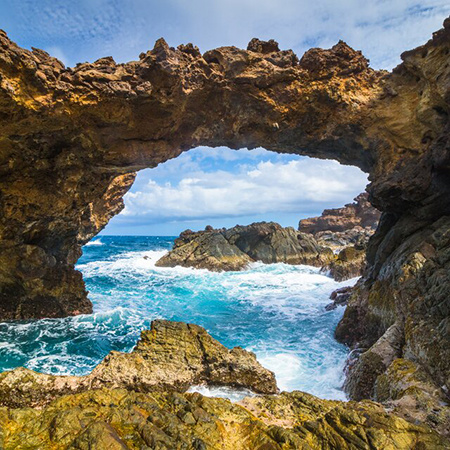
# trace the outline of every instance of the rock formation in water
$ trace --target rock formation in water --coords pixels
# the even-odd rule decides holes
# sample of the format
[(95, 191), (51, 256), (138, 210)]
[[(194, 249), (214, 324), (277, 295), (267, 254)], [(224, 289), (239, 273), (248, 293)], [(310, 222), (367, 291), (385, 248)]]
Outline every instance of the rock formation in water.
[(299, 220), (299, 231), (306, 233), (311, 233), (318, 241), (321, 245), (328, 246), (334, 249), (341, 249), (346, 246), (352, 245), (363, 246), (367, 245), (369, 238), (374, 233), (379, 221), (381, 213), (368, 202), (368, 193), (363, 193), (354, 198), (354, 203), (350, 203), (341, 208), (331, 209), (325, 209), (321, 216)]
[(156, 262), (156, 266), (171, 267), (178, 266), (204, 268), (215, 271), (230, 270), (240, 270), (246, 267), (251, 262), (259, 261), (267, 264), (283, 262), (289, 264), (305, 264), (321, 267), (330, 263), (335, 259), (332, 251), (328, 248), (319, 246), (311, 235), (299, 232), (290, 226), (285, 228), (274, 222), (260, 222), (245, 226), (238, 226), (228, 229), (214, 229), (208, 226), (204, 231), (194, 232), (186, 230), (176, 239), (172, 250)]
[(214, 339), (201, 327), (196, 325), (162, 320), (154, 320), (151, 325), (151, 329), (142, 332), (140, 339), (131, 353), (110, 352), (104, 360), (87, 376), (61, 376), (45, 374), (22, 368), (0, 373), (0, 405), (10, 407), (43, 406), (56, 397), (70, 393), (76, 393), (104, 388), (121, 388), (144, 392), (163, 390), (176, 390), (182, 392), (194, 385), (224, 386), (249, 389), (256, 393), (273, 394), (278, 392), (274, 374), (260, 365), (254, 354), (237, 347), (229, 350)]
[[(92, 311), (81, 275), (74, 267), (83, 246), (123, 207), (122, 197), (134, 180), (134, 171), (154, 166), (196, 146), (263, 147), (273, 151), (333, 159), (356, 166), (369, 173), (369, 202), (383, 213), (376, 232), (369, 242), (366, 271), (355, 289), (335, 336), (349, 345), (367, 350), (349, 372), (349, 392), (355, 396), (422, 405), (410, 396), (448, 400), (450, 385), (450, 160), (450, 18), (444, 24), (425, 45), (402, 54), (402, 63), (391, 72), (372, 70), (363, 55), (340, 42), (329, 50), (311, 49), (299, 60), (292, 51), (279, 51), (277, 43), (252, 40), (247, 50), (225, 46), (202, 54), (191, 44), (170, 48), (161, 38), (152, 50), (141, 54), (138, 61), (117, 65), (111, 57), (69, 68), (39, 49), (25, 50), (11, 42), (3, 31), (0, 35), (0, 315), (2, 319), (57, 317)], [(426, 374), (427, 384), (411, 379), (414, 389), (395, 390), (406, 363), (410, 374)], [(436, 389), (431, 397), (423, 387), (429, 383)], [(441, 420), (431, 412), (427, 421)], [(396, 326), (394, 343), (391, 331)]]

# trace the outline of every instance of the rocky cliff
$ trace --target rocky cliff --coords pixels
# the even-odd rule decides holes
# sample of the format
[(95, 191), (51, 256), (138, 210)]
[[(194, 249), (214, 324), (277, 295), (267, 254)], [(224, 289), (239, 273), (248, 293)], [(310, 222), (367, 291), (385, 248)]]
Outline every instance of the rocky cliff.
[(157, 266), (173, 267), (177, 265), (187, 267), (204, 268), (215, 271), (230, 270), (240, 270), (246, 267), (251, 262), (259, 261), (267, 264), (283, 262), (289, 264), (304, 264), (322, 267), (334, 260), (333, 252), (328, 248), (319, 246), (313, 237), (307, 234), (299, 232), (290, 227), (285, 228), (274, 222), (260, 222), (245, 226), (238, 226), (228, 229), (214, 229), (207, 227), (204, 231), (194, 232), (186, 230), (176, 239), (172, 250), (156, 262)]
[[(68, 68), (42, 50), (23, 50), (9, 40), (3, 31), (0, 35), (0, 317), (4, 319), (55, 317), (92, 311), (80, 273), (73, 269), (83, 245), (122, 209), (122, 196), (132, 184), (135, 170), (152, 167), (196, 146), (261, 147), (274, 151), (334, 159), (357, 166), (370, 174), (369, 200), (383, 215), (367, 250), (368, 268), (353, 294), (336, 336), (345, 343), (367, 350), (349, 372), (350, 394), (401, 401), (412, 389), (399, 392), (386, 388), (386, 380), (399, 380), (400, 360), (413, 365), (413, 373), (425, 373), (439, 398), (447, 398), (450, 387), (450, 257), (450, 18), (427, 44), (402, 54), (402, 63), (390, 73), (371, 69), (361, 53), (340, 42), (328, 50), (311, 49), (299, 59), (292, 51), (280, 51), (276, 43), (253, 40), (246, 50), (226, 46), (202, 54), (192, 44), (171, 48), (161, 39), (137, 61), (117, 65), (110, 57)], [(427, 395), (420, 383), (413, 390)], [(398, 332), (386, 335), (394, 324)]]
[(298, 229), (302, 232), (310, 233), (323, 245), (341, 249), (345, 246), (351, 245), (366, 246), (370, 237), (376, 230), (381, 213), (368, 202), (368, 193), (362, 193), (355, 198), (353, 203), (350, 203), (341, 208), (331, 209), (325, 209), (322, 214), (318, 217), (309, 218), (300, 220)]

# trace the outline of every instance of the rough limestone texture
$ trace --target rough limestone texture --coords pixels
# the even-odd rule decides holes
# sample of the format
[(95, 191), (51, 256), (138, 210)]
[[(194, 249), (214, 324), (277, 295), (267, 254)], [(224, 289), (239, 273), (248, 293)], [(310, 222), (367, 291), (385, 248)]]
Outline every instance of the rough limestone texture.
[[(133, 182), (135, 171), (154, 166), (197, 146), (262, 147), (277, 152), (333, 159), (356, 166), (369, 173), (369, 202), (383, 213), (377, 230), (368, 243), (367, 270), (353, 293), (335, 336), (352, 346), (369, 350), (395, 322), (399, 325), (402, 342), (399, 358), (414, 362), (448, 397), (450, 389), (450, 90), (450, 18), (425, 45), (401, 54), (402, 63), (391, 72), (372, 70), (361, 53), (340, 42), (330, 49), (310, 49), (300, 59), (291, 51), (280, 51), (276, 42), (252, 40), (246, 50), (228, 46), (202, 53), (192, 44), (171, 48), (161, 38), (152, 50), (141, 54), (139, 60), (117, 65), (110, 57), (68, 68), (42, 50), (25, 50), (12, 43), (3, 31), (0, 36), (0, 319), (15, 319), (65, 316), (92, 311), (81, 276), (74, 268), (83, 246), (122, 208), (122, 197)], [(350, 371), (349, 377), (357, 382), (357, 372)], [(360, 363), (372, 364), (370, 354)]]
[(44, 450), (76, 449), (81, 450), (171, 449), (202, 450), (245, 450), (249, 449), (272, 450), (335, 450), (395, 449), (400, 450), (445, 450), (450, 443), (425, 426), (415, 425), (391, 414), (387, 414), (381, 406), (372, 402), (350, 403), (323, 400), (301, 392), (245, 399), (238, 405), (224, 399), (203, 397), (199, 394), (185, 394), (174, 392), (161, 392), (141, 393), (119, 389), (103, 389), (60, 397), (42, 409), (0, 407), (0, 447), (6, 450), (21, 448)]
[(24, 368), (15, 369), (0, 374), (0, 405), (12, 407), (43, 406), (59, 395), (103, 388), (125, 388), (143, 392), (158, 390), (173, 390), (184, 391), (193, 385), (228, 386), (238, 388), (246, 388), (258, 393), (272, 394), (278, 392), (274, 374), (260, 365), (257, 361), (255, 355), (238, 347), (229, 350), (211, 337), (203, 328), (196, 325), (160, 320), (154, 320), (150, 330), (143, 331), (140, 339), (131, 353), (110, 352), (106, 358), (87, 376), (60, 376), (43, 374)]
[(285, 228), (274, 222), (260, 222), (245, 226), (238, 226), (228, 229), (214, 229), (207, 227), (204, 231), (194, 232), (186, 230), (175, 240), (173, 249), (157, 261), (156, 265), (170, 267), (178, 266), (204, 268), (215, 271), (244, 269), (251, 262), (259, 261), (268, 264), (273, 263), (304, 264), (322, 267), (335, 259), (332, 251), (328, 248), (319, 246), (313, 237), (305, 233), (301, 233), (290, 227)]
[[(374, 182), (368, 191), (382, 211), (406, 213), (404, 205), (431, 205), (427, 198), (432, 194), (437, 204), (436, 189), (430, 189), (430, 180), (445, 180), (445, 159), (440, 141), (447, 119), (447, 30), (441, 30), (427, 46), (404, 55), (405, 62), (392, 73), (372, 70), (361, 53), (340, 42), (329, 50), (311, 49), (300, 59), (290, 50), (280, 51), (277, 44), (253, 40), (246, 51), (235, 47), (222, 47), (202, 54), (191, 44), (170, 48), (163, 39), (158, 40), (152, 50), (141, 54), (138, 61), (117, 65), (110, 56), (69, 68), (40, 49), (25, 50), (10, 41), (5, 32), (0, 33), (0, 288), (0, 317), (4, 319), (55, 317), (90, 312), (92, 308), (80, 274), (73, 269), (84, 244), (102, 229), (111, 217), (123, 208), (122, 197), (132, 184), (135, 171), (154, 166), (197, 146), (262, 147), (273, 151), (336, 159), (343, 163), (355, 165), (370, 173)], [(423, 166), (420, 177), (410, 173)], [(440, 183), (438, 191), (444, 195), (445, 183)]]

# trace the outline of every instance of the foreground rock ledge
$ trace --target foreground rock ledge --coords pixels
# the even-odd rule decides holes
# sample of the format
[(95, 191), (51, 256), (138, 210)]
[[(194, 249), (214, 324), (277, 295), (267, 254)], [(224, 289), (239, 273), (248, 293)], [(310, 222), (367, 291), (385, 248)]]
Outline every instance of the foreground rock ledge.
[(276, 450), (379, 449), (416, 450), (446, 450), (450, 443), (426, 427), (415, 425), (386, 412), (378, 405), (372, 402), (350, 403), (321, 400), (311, 395), (299, 392), (245, 399), (239, 404), (233, 404), (228, 400), (204, 397), (199, 394), (168, 392), (139, 393), (131, 390), (119, 389), (101, 389), (78, 394), (62, 396), (42, 409), (0, 407), (0, 448), (7, 450), (20, 448), (39, 449), (118, 450), (167, 449), (205, 450), (210, 449), (243, 450), (253, 449)]
[(194, 325), (159, 320), (152, 322), (151, 330), (145, 331), (131, 354), (113, 352), (89, 375), (82, 377), (47, 376), (23, 368), (0, 374), (0, 448), (7, 450), (20, 448), (41, 449), (117, 450), (134, 449), (262, 449), (401, 449), (432, 450), (448, 448), (449, 442), (426, 425), (413, 424), (385, 410), (381, 405), (371, 402), (344, 402), (323, 400), (303, 392), (296, 392), (246, 398), (236, 405), (227, 400), (182, 392), (191, 384), (203, 383), (249, 388), (262, 393), (277, 393), (274, 375), (259, 365), (254, 355), (239, 348), (228, 350), (209, 336), (203, 328)]
[(272, 394), (278, 392), (274, 374), (260, 365), (254, 354), (237, 347), (229, 350), (210, 336), (203, 328), (196, 325), (160, 320), (154, 320), (151, 325), (151, 329), (143, 332), (134, 350), (130, 353), (111, 352), (88, 376), (59, 376), (43, 374), (24, 368), (15, 369), (0, 374), (0, 405), (13, 407), (42, 406), (59, 395), (103, 388), (125, 388), (137, 391), (173, 390), (184, 391), (194, 385), (226, 386), (249, 389), (256, 393)]

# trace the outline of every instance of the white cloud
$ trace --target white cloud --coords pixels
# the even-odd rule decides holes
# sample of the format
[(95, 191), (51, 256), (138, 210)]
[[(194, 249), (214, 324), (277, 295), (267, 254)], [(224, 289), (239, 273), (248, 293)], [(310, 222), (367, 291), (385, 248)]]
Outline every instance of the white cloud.
[(321, 205), (343, 204), (364, 190), (368, 177), (357, 168), (341, 165), (334, 161), (323, 161), (306, 158), (286, 163), (265, 161), (261, 162), (246, 170), (242, 170), (237, 173), (222, 171), (207, 172), (197, 171), (188, 174), (175, 184), (164, 182), (158, 183), (151, 179), (139, 191), (128, 193), (125, 197), (125, 209), (123, 213), (124, 218), (152, 222), (150, 223), (178, 220), (191, 220), (207, 218), (250, 216), (257, 214), (295, 212), (300, 215), (303, 210), (321, 209)]

